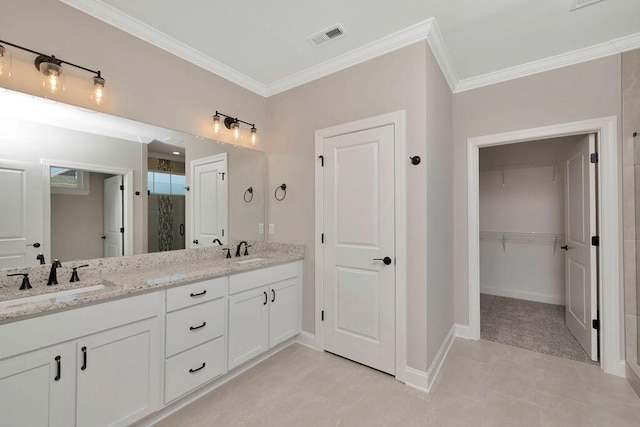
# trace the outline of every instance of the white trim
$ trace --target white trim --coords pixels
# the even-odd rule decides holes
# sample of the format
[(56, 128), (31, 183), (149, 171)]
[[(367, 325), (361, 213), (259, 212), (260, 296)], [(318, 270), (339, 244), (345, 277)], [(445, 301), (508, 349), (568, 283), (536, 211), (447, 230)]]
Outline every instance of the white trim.
[(481, 285), (480, 292), (486, 294), (504, 297), (519, 299), (538, 302), (557, 305), (565, 305), (565, 295), (559, 295), (544, 294), (536, 292), (525, 291), (513, 289), (508, 289), (484, 286)]
[(640, 33), (636, 33), (595, 45), (549, 57), (527, 63), (469, 78), (460, 80), (455, 87), (454, 93), (462, 92), (531, 75), (556, 69), (605, 57), (629, 51), (640, 47)]
[(620, 350), (621, 338), (620, 306), (621, 286), (621, 189), (619, 183), (620, 163), (618, 149), (617, 116), (607, 117), (528, 129), (478, 137), (469, 138), (467, 143), (468, 173), (468, 257), (469, 279), (469, 339), (480, 339), (479, 230), (479, 148), (563, 136), (592, 133), (599, 134), (599, 147), (600, 157), (598, 179), (600, 200), (599, 211), (601, 242), (600, 251), (600, 310), (602, 318), (602, 325), (600, 345), (601, 366), (605, 373), (620, 375), (620, 362), (623, 358)]
[(434, 18), (430, 29), (427, 34), (427, 41), (436, 60), (448, 84), (451, 91), (455, 93), (459, 81), (455, 71), (454, 66), (441, 34), (436, 20)]
[[(406, 201), (406, 114), (404, 110), (394, 112), (315, 131), (315, 151), (316, 159), (323, 154), (323, 142), (325, 138), (383, 126), (390, 124), (394, 125), (395, 151), (395, 217), (396, 275), (395, 334), (396, 338), (395, 347), (395, 376), (398, 381), (405, 382), (407, 338), (406, 333), (406, 317), (407, 313), (406, 292), (407, 285), (406, 280), (407, 266), (406, 262), (407, 244)], [(316, 332), (315, 337), (315, 347), (319, 350), (324, 350), (321, 314), (323, 307), (323, 248), (319, 238), (323, 230), (323, 177), (320, 163), (317, 159), (315, 175), (315, 313)]]
[(457, 324), (454, 324), (455, 330), (455, 336), (460, 338), (467, 339), (471, 339), (469, 335), (470, 333), (470, 329), (468, 325), (464, 325), (455, 323)]
[(427, 393), (429, 392), (429, 380), (428, 376), (426, 372), (409, 367), (405, 367), (405, 385)]
[(99, 0), (59, 0), (62, 2), (91, 16), (180, 58), (262, 96), (267, 96), (267, 89), (266, 85), (220, 62), (176, 39), (137, 19), (132, 17), (109, 5)]
[(189, 393), (185, 396), (168, 404), (168, 405), (133, 424), (136, 426), (151, 426), (156, 424), (160, 421), (204, 396), (214, 390), (237, 377), (277, 353), (293, 344), (296, 341), (292, 338), (257, 357), (226, 373), (214, 380)]
[(295, 341), (299, 344), (305, 346), (314, 350), (316, 350), (316, 348), (315, 343), (316, 345), (315, 335), (311, 333), (305, 331), (301, 331), (297, 336)]
[(50, 166), (56, 166), (68, 168), (115, 175), (122, 175), (124, 188), (123, 213), (124, 217), (123, 226), (125, 230), (123, 246), (124, 256), (129, 256), (134, 254), (134, 216), (133, 209), (134, 205), (133, 196), (134, 178), (132, 169), (121, 168), (103, 165), (74, 162), (64, 160), (46, 159), (40, 159), (43, 166), (43, 189), (44, 205), (43, 209), (44, 229), (44, 251), (45, 259), (51, 259), (51, 200), (50, 181), (51, 177), (50, 170)]
[[(266, 96), (271, 96), (329, 75), (342, 70), (426, 39), (432, 28), (432, 25), (435, 21), (433, 17), (416, 24), (338, 56), (319, 64), (293, 74), (267, 85)], [(442, 48), (445, 45), (441, 43)]]
[(429, 391), (433, 385), (443, 365), (449, 351), (453, 343), (456, 336), (456, 325), (454, 324), (451, 328), (445, 339), (441, 345), (436, 356), (429, 367), (427, 373), (428, 382), (428, 386), (427, 391)]

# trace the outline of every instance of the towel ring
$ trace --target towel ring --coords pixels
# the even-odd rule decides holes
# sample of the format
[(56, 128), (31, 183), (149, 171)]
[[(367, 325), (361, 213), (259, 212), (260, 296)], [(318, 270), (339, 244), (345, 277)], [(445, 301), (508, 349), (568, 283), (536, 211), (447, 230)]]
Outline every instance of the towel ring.
[[(250, 187), (244, 192), (244, 201), (248, 203), (252, 201), (253, 197), (253, 189), (254, 188)], [(249, 198), (247, 197), (247, 193), (249, 193)]]
[[(274, 192), (274, 196), (277, 201), (281, 201), (285, 199), (286, 195), (286, 191), (287, 187), (286, 184), (283, 183), (283, 184), (277, 187), (276, 188)], [(278, 197), (277, 193), (279, 189), (283, 191), (283, 194), (281, 198)]]

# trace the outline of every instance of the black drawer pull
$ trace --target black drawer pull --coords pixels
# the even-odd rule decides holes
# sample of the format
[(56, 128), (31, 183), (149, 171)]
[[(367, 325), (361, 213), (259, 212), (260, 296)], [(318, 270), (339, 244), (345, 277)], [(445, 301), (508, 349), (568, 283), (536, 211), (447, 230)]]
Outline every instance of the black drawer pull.
[(266, 305), (268, 302), (268, 296), (266, 291), (263, 292), (264, 295), (264, 299), (265, 297), (263, 305)]
[(206, 322), (203, 322), (201, 325), (197, 326), (192, 326), (189, 328), (191, 331), (200, 329), (206, 326)]
[(54, 379), (55, 381), (59, 381), (61, 378), (61, 355), (60, 357), (59, 355), (55, 357), (55, 359), (57, 367), (57, 374), (55, 378)]
[(196, 369), (189, 369), (190, 374), (191, 373), (194, 373), (201, 370), (205, 367), (206, 363), (203, 362), (201, 367), (200, 367)]
[(87, 368), (87, 347), (85, 346), (81, 348), (81, 350), (83, 354), (83, 364), (81, 368), (81, 370), (86, 370)]
[(271, 303), (272, 301), (272, 303), (276, 301), (275, 300), (276, 294), (274, 289), (271, 289), (272, 295)]
[(205, 295), (207, 291), (205, 290), (199, 293), (191, 293), (190, 296), (192, 297), (196, 297), (200, 296)]

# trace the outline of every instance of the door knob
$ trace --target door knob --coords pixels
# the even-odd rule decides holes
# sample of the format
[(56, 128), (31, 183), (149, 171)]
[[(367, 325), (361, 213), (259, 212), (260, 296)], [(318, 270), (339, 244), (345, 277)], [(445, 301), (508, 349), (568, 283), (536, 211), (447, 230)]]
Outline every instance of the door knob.
[(568, 251), (569, 248), (568, 245), (563, 245), (565, 246), (561, 246), (560, 248), (566, 251)]
[(197, 245), (199, 243), (197, 239), (193, 240), (193, 243)]
[(392, 263), (392, 259), (389, 257), (385, 257), (381, 259), (372, 259), (377, 261), (381, 261), (386, 265), (390, 265)]
[(36, 242), (32, 244), (28, 244), (27, 246), (33, 246), (34, 248), (38, 248), (42, 245), (38, 242)]

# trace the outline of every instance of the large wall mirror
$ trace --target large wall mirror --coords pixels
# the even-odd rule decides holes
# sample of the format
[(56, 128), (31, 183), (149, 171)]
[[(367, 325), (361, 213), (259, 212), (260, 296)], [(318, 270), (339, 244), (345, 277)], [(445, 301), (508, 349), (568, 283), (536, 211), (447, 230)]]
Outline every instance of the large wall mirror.
[(56, 258), (62, 262), (218, 245), (235, 240), (264, 240), (266, 158), (263, 152), (51, 101), (12, 91), (1, 91), (0, 96), (0, 172), (0, 269), (37, 265), (44, 257), (46, 264)]

